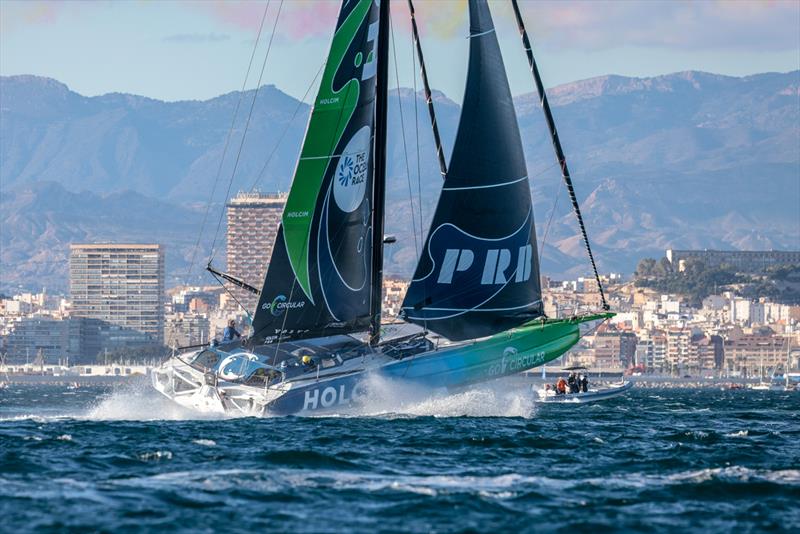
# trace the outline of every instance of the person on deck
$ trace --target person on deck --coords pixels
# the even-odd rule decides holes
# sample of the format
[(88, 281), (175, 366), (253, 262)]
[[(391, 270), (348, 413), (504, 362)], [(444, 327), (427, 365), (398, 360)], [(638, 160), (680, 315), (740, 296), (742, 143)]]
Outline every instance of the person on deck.
[(575, 372), (571, 372), (569, 376), (567, 381), (569, 388), (569, 393), (575, 393), (579, 392), (579, 388), (577, 378)]
[(232, 318), (228, 322), (228, 326), (224, 329), (223, 336), (223, 343), (230, 342), (235, 340), (241, 337), (241, 335), (235, 327), (235, 322)]
[(301, 359), (303, 366), (306, 371), (310, 371), (315, 369), (316, 365), (313, 359), (310, 355), (306, 354)]
[(581, 381), (580, 380), (581, 389), (584, 393), (588, 392), (588, 377), (585, 375), (583, 375)]
[(560, 395), (565, 394), (566, 394), (567, 388), (567, 382), (563, 377), (558, 379), (558, 381), (556, 385), (556, 394)]

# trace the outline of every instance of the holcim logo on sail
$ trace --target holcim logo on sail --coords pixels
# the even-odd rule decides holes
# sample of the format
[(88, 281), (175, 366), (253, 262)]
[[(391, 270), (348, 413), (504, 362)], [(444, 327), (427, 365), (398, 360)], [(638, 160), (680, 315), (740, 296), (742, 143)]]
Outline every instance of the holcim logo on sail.
[(274, 298), (272, 302), (265, 303), (262, 305), (262, 309), (271, 311), (273, 316), (279, 316), (287, 309), (299, 309), (303, 307), (306, 301), (289, 301), (288, 303), (285, 295), (279, 295)]

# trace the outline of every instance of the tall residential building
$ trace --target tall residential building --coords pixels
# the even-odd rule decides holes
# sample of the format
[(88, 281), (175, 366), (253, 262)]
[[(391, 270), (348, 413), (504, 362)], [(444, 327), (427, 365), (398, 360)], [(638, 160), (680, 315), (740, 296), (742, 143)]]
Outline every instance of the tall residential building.
[(100, 330), (100, 345), (104, 348), (114, 348), (137, 344), (162, 343), (164, 336), (164, 290), (165, 270), (164, 247), (158, 244), (72, 244), (70, 248), (70, 291), (72, 303), (71, 316), (97, 320)]
[[(261, 288), (277, 234), (287, 196), (279, 193), (256, 193), (240, 193), (227, 204), (227, 271), (232, 275), (261, 290)], [(229, 287), (232, 293), (248, 312), (252, 313), (257, 303), (257, 295), (236, 287)], [(228, 309), (238, 308), (237, 304), (231, 300)]]

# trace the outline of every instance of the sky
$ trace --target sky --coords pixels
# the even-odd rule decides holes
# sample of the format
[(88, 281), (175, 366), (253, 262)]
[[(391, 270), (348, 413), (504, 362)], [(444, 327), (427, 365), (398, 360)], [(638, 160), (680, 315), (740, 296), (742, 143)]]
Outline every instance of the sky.
[[(269, 83), (298, 98), (306, 94), (327, 54), (339, 6), (336, 0), (255, 0), (233, 1), (207, 0), (32, 1), (0, 0), (0, 75), (32, 74), (54, 78), (87, 97), (112, 92), (132, 93), (169, 101), (211, 98), (240, 88)], [(738, 76), (771, 71), (800, 70), (800, 0), (603, 0), (579, 1), (519, 0), (545, 84), (551, 86), (607, 74), (643, 77), (693, 70)], [(431, 84), (458, 102), (463, 92), (468, 48), (466, 0), (416, 0), (415, 6)], [(489, 0), (514, 95), (535, 90), (508, 0)], [(407, 87), (419, 82), (412, 61), (409, 15), (406, 0), (391, 0), (393, 22), (392, 83)], [(252, 56), (251, 75), (245, 77)]]

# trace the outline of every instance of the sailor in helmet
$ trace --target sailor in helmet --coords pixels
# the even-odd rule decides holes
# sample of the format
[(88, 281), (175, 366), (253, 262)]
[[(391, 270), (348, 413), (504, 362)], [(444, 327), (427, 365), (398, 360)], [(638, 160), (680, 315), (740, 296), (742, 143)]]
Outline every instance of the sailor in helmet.
[(310, 355), (306, 354), (302, 356), (301, 361), (306, 371), (308, 371), (312, 370), (316, 368), (316, 365), (313, 359)]

